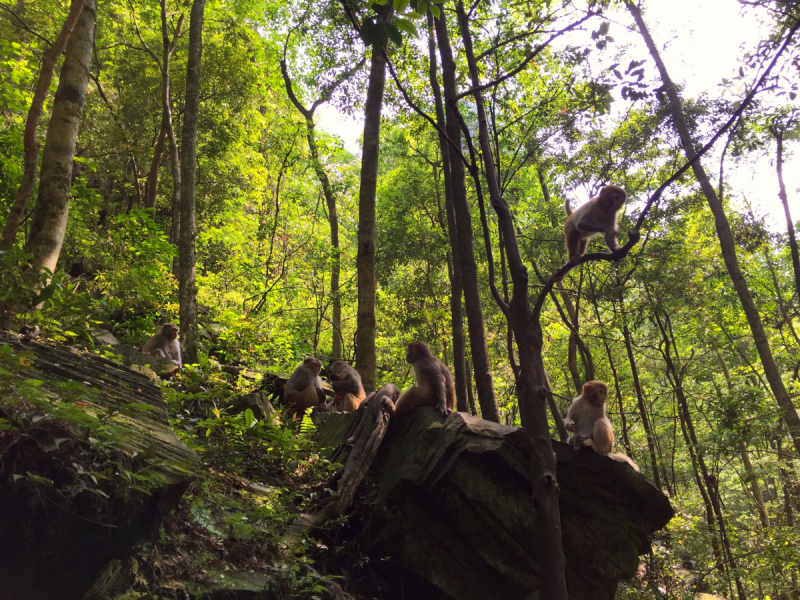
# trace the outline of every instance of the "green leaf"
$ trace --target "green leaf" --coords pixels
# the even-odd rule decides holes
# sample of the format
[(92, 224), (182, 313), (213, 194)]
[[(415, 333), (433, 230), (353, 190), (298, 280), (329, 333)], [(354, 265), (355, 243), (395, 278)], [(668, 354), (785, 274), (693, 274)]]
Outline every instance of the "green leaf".
[(409, 34), (416, 36), (416, 29), (413, 23), (412, 23), (407, 19), (400, 17), (396, 17), (393, 22), (400, 30), (404, 31)]
[(400, 46), (402, 45), (402, 35), (397, 27), (393, 23), (389, 23), (386, 27), (386, 33), (389, 38), (395, 45)]
[(249, 407), (244, 413), (245, 422), (248, 429), (253, 427), (258, 422), (254, 415), (253, 411)]
[(393, 0), (393, 4), (394, 8), (397, 12), (403, 12), (409, 4), (410, 0)]
[(429, 8), (434, 18), (440, 18), (441, 12), (438, 6), (437, 6), (433, 3), (429, 3)]
[(406, 14), (410, 18), (417, 19), (422, 17), (423, 15), (420, 13), (416, 11), (412, 11)]

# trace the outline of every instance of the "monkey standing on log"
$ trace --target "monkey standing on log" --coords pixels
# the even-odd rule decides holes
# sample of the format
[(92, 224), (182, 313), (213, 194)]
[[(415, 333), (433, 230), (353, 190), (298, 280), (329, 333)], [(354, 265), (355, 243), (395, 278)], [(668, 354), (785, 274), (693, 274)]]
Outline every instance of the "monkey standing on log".
[(366, 397), (366, 394), (362, 384), (361, 378), (357, 370), (342, 360), (333, 360), (329, 367), (331, 380), (334, 391), (334, 403), (337, 411), (346, 412), (357, 410)]
[(422, 342), (413, 342), (407, 347), (406, 360), (413, 368), (415, 384), (402, 393), (395, 403), (395, 415), (399, 415), (419, 406), (431, 406), (440, 411), (442, 415), (446, 416), (455, 409), (456, 397), (454, 382), (451, 373), (445, 364), (431, 353), (427, 345)]
[(609, 185), (603, 187), (597, 197), (592, 199), (573, 212), (570, 206), (569, 200), (565, 200), (565, 210), (568, 216), (564, 226), (565, 244), (570, 261), (576, 260), (585, 254), (591, 238), (602, 233), (607, 247), (612, 252), (620, 249), (619, 243), (618, 212), (627, 200), (627, 194), (623, 188), (615, 185)]
[(290, 416), (303, 415), (307, 409), (326, 402), (325, 393), (322, 387), (322, 381), (319, 375), (322, 363), (316, 358), (310, 356), (305, 358), (303, 362), (297, 366), (295, 370), (286, 383), (284, 390), (284, 401)]
[(161, 330), (149, 339), (141, 349), (142, 353), (158, 356), (171, 360), (176, 363), (178, 367), (182, 367), (182, 362), (180, 345), (177, 339), (178, 329), (176, 325), (169, 323), (163, 323)]

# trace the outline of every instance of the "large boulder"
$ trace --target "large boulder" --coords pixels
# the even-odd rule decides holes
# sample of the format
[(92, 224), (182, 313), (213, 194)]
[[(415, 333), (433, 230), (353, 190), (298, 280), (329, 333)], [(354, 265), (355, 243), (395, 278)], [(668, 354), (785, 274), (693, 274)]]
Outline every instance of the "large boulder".
[[(103, 357), (73, 349), (52, 347), (38, 342), (24, 347), (14, 336), (0, 333), (0, 384), (7, 394), (0, 398), (0, 439), (0, 598), (27, 600), (79, 600), (110, 561), (127, 561), (135, 544), (155, 532), (162, 517), (175, 507), (200, 465), (196, 454), (177, 439), (168, 423), (166, 406), (159, 388), (145, 375)], [(37, 389), (36, 398), (23, 390)]]
[[(459, 412), (444, 419), (433, 409), (422, 408), (394, 420), (371, 467), (375, 499), (361, 507), (368, 512), (350, 532), (374, 562), (387, 559), (380, 567), (383, 597), (467, 600), (539, 600), (537, 563), (534, 542), (534, 517), (529, 447), (524, 431), (486, 421)], [(667, 498), (648, 480), (624, 462), (589, 452), (577, 457), (570, 445), (552, 442), (557, 456), (560, 506), (569, 595), (572, 600), (613, 600), (619, 579), (632, 577), (639, 566), (639, 555), (648, 550), (650, 534), (665, 526), (674, 513)], [(317, 419), (318, 433), (323, 446), (338, 448), (361, 416), (357, 413), (320, 415)]]

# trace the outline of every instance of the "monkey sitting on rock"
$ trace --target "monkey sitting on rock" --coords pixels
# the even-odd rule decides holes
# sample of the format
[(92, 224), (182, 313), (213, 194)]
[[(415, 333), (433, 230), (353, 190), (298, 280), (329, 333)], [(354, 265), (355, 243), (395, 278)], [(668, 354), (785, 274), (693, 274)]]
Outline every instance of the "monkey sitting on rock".
[[(341, 412), (349, 412), (357, 410), (366, 397), (361, 378), (357, 370), (344, 361), (338, 359), (331, 362), (329, 369), (332, 386), (334, 390), (334, 398), (335, 410)], [(327, 409), (322, 412), (330, 412)]]
[(415, 384), (401, 393), (395, 404), (395, 415), (400, 415), (420, 406), (433, 406), (445, 417), (454, 410), (456, 402), (456, 396), (453, 378), (448, 368), (443, 362), (433, 355), (427, 345), (422, 342), (413, 342), (407, 347), (406, 358), (407, 362), (412, 365), (414, 376)]
[(176, 363), (178, 367), (182, 367), (182, 361), (180, 345), (177, 339), (178, 329), (176, 325), (169, 323), (164, 323), (161, 329), (144, 344), (141, 349), (142, 353), (165, 358), (171, 360)]
[(566, 441), (573, 446), (577, 453), (589, 448), (599, 453), (607, 455), (615, 460), (628, 463), (639, 473), (639, 467), (627, 456), (612, 453), (614, 442), (614, 436), (612, 424), (606, 415), (606, 400), (608, 392), (608, 387), (603, 381), (593, 380), (584, 383), (581, 395), (574, 399), (569, 409), (564, 422), (567, 430), (574, 434)]

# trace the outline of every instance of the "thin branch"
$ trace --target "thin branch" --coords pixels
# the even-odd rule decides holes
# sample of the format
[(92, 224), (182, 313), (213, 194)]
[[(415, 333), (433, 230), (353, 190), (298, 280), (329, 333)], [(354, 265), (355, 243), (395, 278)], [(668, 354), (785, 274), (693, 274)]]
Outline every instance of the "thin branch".
[(543, 50), (556, 39), (562, 35), (574, 29), (591, 18), (600, 14), (599, 12), (594, 12), (590, 11), (586, 16), (554, 34), (546, 41), (542, 44), (538, 45), (520, 65), (511, 71), (491, 81), (476, 87), (471, 88), (460, 94), (455, 98), (458, 100), (498, 85), (504, 81), (513, 77), (526, 68), (529, 63)]
[(475, 58), (479, 62), (500, 48), (510, 43), (521, 40), (541, 32), (541, 29), (536, 29), (528, 31), (510, 37), (496, 44), (480, 54)]
[(471, 165), (464, 155), (462, 149), (450, 138), (442, 127), (431, 117), (413, 102), (405, 89), (400, 82), (392, 62), (384, 50), (384, 56), (391, 75), (398, 89), (408, 105), (416, 112), (435, 128), (439, 135), (443, 136), (451, 147), (461, 159), (467, 169), (471, 169)]
[(44, 42), (49, 46), (52, 46), (52, 42), (34, 30), (29, 26), (14, 12), (12, 8), (4, 3), (0, 3), (0, 8), (6, 11), (12, 15), (17, 22), (17, 26), (25, 30), (32, 35), (38, 38)]
[(131, 12), (131, 16), (134, 24), (136, 33), (138, 38), (144, 47), (144, 48), (151, 56), (154, 60), (158, 66), (160, 71), (163, 73), (163, 68), (161, 63), (159, 59), (143, 39), (136, 18), (135, 14), (135, 10), (132, 3), (129, 2)]

